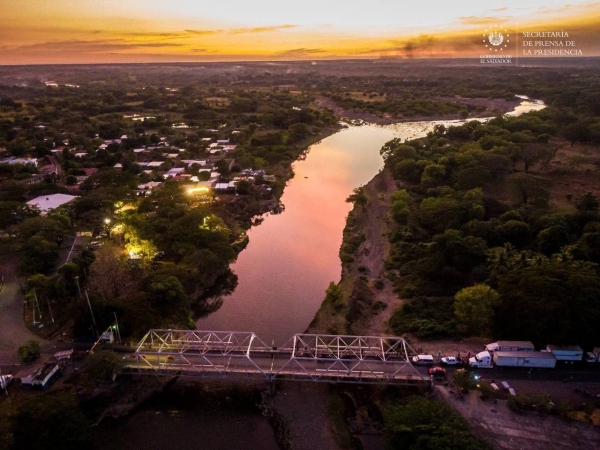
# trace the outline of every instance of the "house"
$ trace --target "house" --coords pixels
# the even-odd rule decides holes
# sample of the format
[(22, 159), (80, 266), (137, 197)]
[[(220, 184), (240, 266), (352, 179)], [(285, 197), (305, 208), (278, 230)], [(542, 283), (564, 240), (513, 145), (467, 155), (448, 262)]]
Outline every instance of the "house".
[(177, 176), (181, 174), (185, 171), (185, 168), (173, 168), (169, 170), (162, 176), (165, 178), (173, 177)]
[(88, 154), (85, 152), (78, 152), (77, 154), (76, 152), (74, 156), (77, 158), (82, 158), (87, 156)]
[[(197, 182), (196, 185), (199, 188), (212, 188), (213, 182), (207, 181), (198, 181), (196, 177), (193, 177), (189, 180)], [(193, 179), (196, 178), (195, 180)]]
[(223, 151), (227, 152), (229, 151), (236, 150), (234, 149), (238, 146), (236, 145), (224, 145), (223, 147)]
[(133, 149), (134, 154), (135, 153), (140, 153), (148, 151), (144, 148), (135, 148), (137, 149)]
[(52, 357), (54, 361), (65, 361), (71, 360), (74, 350), (72, 349), (70, 350), (61, 351), (54, 353), (53, 357)]
[(146, 167), (154, 169), (157, 169), (161, 167), (164, 163), (164, 161), (152, 161), (147, 164)]
[(212, 138), (210, 137), (204, 137), (206, 138), (201, 138), (201, 141), (208, 142), (212, 141)]
[(174, 159), (179, 157), (179, 154), (175, 153), (166, 153), (162, 155), (167, 158)]
[(120, 139), (123, 140), (128, 139), (128, 136), (126, 135), (122, 135)]
[(101, 336), (99, 340), (100, 341), (104, 344), (113, 344), (114, 342), (114, 335), (112, 331), (108, 330), (107, 329)]
[(28, 386), (44, 390), (49, 387), (52, 383), (61, 373), (60, 365), (55, 362), (45, 363), (41, 368), (28, 375), (24, 375), (20, 377), (21, 383), (24, 386)]
[(217, 183), (214, 185), (214, 189), (217, 190), (229, 190), (229, 183)]
[(118, 163), (113, 166), (113, 167), (117, 169), (122, 169), (123, 167), (121, 163)]
[(191, 181), (192, 175), (190, 174), (179, 174), (181, 175), (174, 176), (173, 175), (172, 180), (177, 181)]
[(195, 164), (200, 166), (203, 167), (207, 165), (207, 161), (205, 160), (182, 160), (182, 162), (186, 164), (189, 167), (193, 166)]
[(162, 182), (158, 182), (152, 181), (154, 182), (150, 182), (140, 185), (138, 185), (138, 189), (141, 190), (154, 190), (160, 187), (163, 183)]
[(56, 170), (56, 166), (51, 164), (43, 167), (38, 174), (36, 174), (31, 177), (21, 181), (21, 183), (26, 184), (35, 184), (44, 181), (45, 179), (53, 177), (57, 174)]
[(86, 175), (86, 176), (90, 176), (96, 173), (99, 170), (96, 168), (87, 168), (83, 169)]
[(217, 140), (217, 144), (229, 144), (230, 140), (229, 142), (229, 139), (224, 139), (226, 140)]
[(72, 201), (78, 197), (65, 194), (52, 194), (47, 196), (41, 196), (33, 199), (27, 202), (27, 205), (34, 207), (36, 207), (40, 210), (42, 215), (44, 215), (51, 210), (59, 207)]
[(0, 162), (4, 164), (13, 165), (17, 164), (26, 165), (32, 165), (36, 167), (38, 166), (38, 162), (37, 158), (8, 158), (1, 161)]

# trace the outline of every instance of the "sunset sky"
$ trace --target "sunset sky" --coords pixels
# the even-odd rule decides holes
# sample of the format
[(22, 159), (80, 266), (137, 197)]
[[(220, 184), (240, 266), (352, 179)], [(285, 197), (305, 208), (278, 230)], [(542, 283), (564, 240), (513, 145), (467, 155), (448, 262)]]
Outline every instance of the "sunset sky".
[(340, 58), (421, 57), (477, 57), (482, 52), (481, 37), (487, 27), (497, 25), (514, 33), (517, 23), (520, 31), (566, 31), (585, 56), (600, 56), (600, 2), (532, 0), (463, 1), (457, 2), (423, 0), (412, 2), (397, 0), (305, 0), (298, 2), (267, 0), (160, 0), (34, 0), (16, 1), (0, 0), (0, 64), (135, 62), (317, 59)]

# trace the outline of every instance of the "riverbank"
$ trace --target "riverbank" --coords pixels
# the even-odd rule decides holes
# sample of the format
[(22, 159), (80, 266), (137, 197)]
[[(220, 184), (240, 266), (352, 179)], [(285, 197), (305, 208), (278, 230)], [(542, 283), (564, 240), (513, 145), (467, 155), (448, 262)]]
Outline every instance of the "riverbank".
[[(407, 117), (394, 117), (386, 112), (380, 116), (362, 111), (346, 109), (340, 106), (332, 99), (325, 97), (318, 97), (314, 102), (316, 107), (321, 108), (328, 108), (332, 110), (336, 116), (353, 120), (359, 120), (369, 123), (381, 125), (389, 125), (397, 123), (424, 121), (453, 120), (465, 119), (459, 113), (449, 114), (440, 114), (428, 116), (422, 115), (418, 115)], [(519, 99), (512, 100), (500, 99), (476, 98), (466, 98), (458, 96), (454, 97), (443, 97), (437, 98), (434, 100), (459, 102), (472, 106), (486, 108), (480, 111), (474, 111), (469, 114), (468, 119), (483, 118), (506, 113), (512, 111), (520, 103)]]
[(351, 334), (366, 335), (381, 335), (386, 333), (386, 322), (402, 301), (392, 290), (392, 285), (385, 273), (385, 264), (390, 248), (388, 236), (392, 229), (392, 224), (389, 214), (390, 196), (396, 189), (396, 183), (387, 169), (383, 169), (369, 182), (362, 189), (367, 198), (366, 204), (354, 206), (348, 216), (340, 252), (342, 263), (341, 281), (337, 284), (342, 289), (345, 306), (341, 308), (326, 299), (322, 304), (308, 330), (313, 333)]

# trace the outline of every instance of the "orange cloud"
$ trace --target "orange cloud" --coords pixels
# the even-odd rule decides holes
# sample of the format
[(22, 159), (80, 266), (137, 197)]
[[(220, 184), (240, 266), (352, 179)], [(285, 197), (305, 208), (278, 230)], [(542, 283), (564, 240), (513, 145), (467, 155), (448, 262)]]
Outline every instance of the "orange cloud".
[(257, 33), (271, 32), (280, 30), (285, 29), (289, 29), (296, 28), (298, 25), (284, 24), (286, 25), (272, 26), (259, 27), (249, 28), (241, 28), (229, 30), (229, 33), (234, 34)]
[(469, 25), (476, 25), (481, 26), (492, 25), (500, 23), (507, 21), (507, 17), (493, 16), (462, 16), (458, 19), (463, 23)]
[(326, 52), (322, 49), (314, 48), (298, 48), (277, 52), (276, 51), (275, 55), (295, 58), (299, 57), (312, 55)]

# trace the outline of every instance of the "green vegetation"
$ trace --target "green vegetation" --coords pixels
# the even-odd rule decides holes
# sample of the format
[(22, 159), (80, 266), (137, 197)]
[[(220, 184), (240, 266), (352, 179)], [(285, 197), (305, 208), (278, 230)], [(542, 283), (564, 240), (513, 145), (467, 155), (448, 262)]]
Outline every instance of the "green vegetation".
[[(596, 322), (600, 317), (600, 292), (598, 222), (598, 187), (592, 180), (583, 188), (592, 191), (566, 195), (556, 186), (565, 172), (555, 162), (569, 145), (561, 138), (565, 117), (564, 109), (549, 108), (517, 117), (499, 116), (485, 123), (473, 121), (451, 128), (439, 126), (424, 139), (403, 143), (396, 139), (381, 148), (387, 167), (404, 187), (391, 196), (390, 215), (396, 225), (389, 238), (392, 246), (386, 267), (397, 292), (405, 301), (388, 323), (395, 333), (410, 333), (427, 338), (474, 335), (530, 340), (539, 345), (547, 343), (593, 345), (600, 337)], [(586, 86), (581, 104), (569, 121), (593, 124), (598, 119), (587, 114), (592, 99)], [(582, 133), (574, 142), (590, 142), (590, 134)], [(571, 167), (571, 177), (582, 173)]]
[(41, 348), (39, 342), (36, 340), (29, 340), (18, 348), (18, 353), (19, 359), (22, 364), (29, 364), (39, 358), (41, 353)]
[(388, 406), (384, 413), (384, 418), (386, 430), (386, 447), (391, 450), (410, 449), (436, 449), (477, 450), (489, 448), (485, 443), (471, 436), (466, 423), (452, 409), (449, 405), (439, 399), (416, 396), (412, 396), (401, 403)]
[(104, 350), (92, 354), (87, 357), (82, 367), (81, 374), (90, 380), (97, 383), (109, 383), (113, 381), (113, 377), (118, 373), (123, 365), (122, 357), (112, 351)]
[(87, 444), (89, 422), (80, 409), (75, 395), (67, 392), (55, 392), (32, 397), (21, 403), (13, 402), (10, 397), (0, 404), (0, 446), (5, 449), (24, 450), (59, 450), (80, 449)]
[[(34, 79), (21, 88), (12, 81), (12, 69), (0, 70), (0, 230), (7, 236), (16, 236), (9, 244), (20, 259), (19, 273), (28, 277), (27, 288), (32, 299), (34, 288), (41, 304), (54, 304), (60, 324), (74, 317), (74, 334), (83, 339), (92, 339), (90, 313), (78, 296), (88, 290), (100, 329), (110, 325), (118, 313), (123, 338), (137, 337), (152, 327), (193, 328), (195, 318), (220, 302), (206, 303), (207, 297), (229, 292), (237, 282), (229, 266), (245, 243), (245, 233), (255, 216), (279, 207), (278, 201), (287, 180), (292, 176), (291, 163), (301, 157), (309, 143), (334, 130), (337, 120), (329, 109), (313, 107), (314, 94), (304, 86), (297, 91), (280, 89), (265, 79), (240, 84), (238, 80), (186, 71), (186, 77), (162, 76), (162, 69), (144, 70), (132, 66), (123, 73), (122, 68), (74, 70), (68, 75), (79, 88), (49, 88)], [(56, 264), (73, 233), (83, 231), (102, 241), (61, 267)], [(55, 193), (76, 194), (78, 199), (45, 215), (25, 204), (28, 199)], [(223, 191), (212, 188), (216, 182), (229, 187)], [(210, 184), (196, 186), (193, 176)]]

